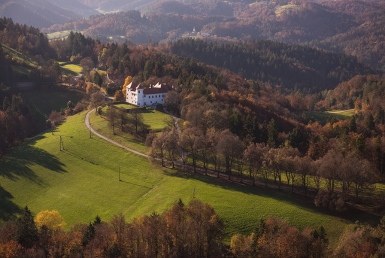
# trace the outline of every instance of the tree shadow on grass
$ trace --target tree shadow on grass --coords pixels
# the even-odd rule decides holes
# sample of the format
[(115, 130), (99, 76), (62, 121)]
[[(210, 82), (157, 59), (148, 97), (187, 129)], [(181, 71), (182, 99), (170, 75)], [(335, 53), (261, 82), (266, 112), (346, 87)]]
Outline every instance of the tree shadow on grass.
[(37, 140), (44, 138), (44, 136), (38, 136), (25, 143), (21, 146), (15, 149), (11, 153), (7, 155), (0, 161), (1, 166), (0, 175), (8, 179), (15, 181), (21, 178), (25, 178), (37, 184), (42, 184), (42, 180), (36, 175), (35, 171), (29, 168), (30, 165), (36, 164), (41, 166), (54, 172), (62, 173), (67, 171), (64, 168), (65, 164), (61, 163), (55, 156), (49, 153), (42, 149), (35, 147), (34, 144)]
[[(331, 216), (344, 220), (348, 223), (354, 223), (358, 221), (362, 223), (367, 223), (373, 226), (378, 224), (379, 220), (379, 217), (373, 214), (364, 211), (356, 210), (349, 210), (346, 212), (338, 212), (314, 206), (314, 200), (310, 198), (284, 191), (280, 191), (274, 188), (247, 185), (229, 181), (223, 177), (217, 178), (213, 176), (205, 176), (198, 173), (182, 172), (173, 170), (163, 169), (163, 173), (167, 176), (197, 180), (213, 186), (228, 190), (241, 192), (246, 194), (259, 196), (272, 199), (290, 204), (304, 210)], [(199, 194), (195, 197), (199, 198)]]
[(15, 215), (20, 213), (21, 211), (20, 207), (19, 207), (14, 203), (12, 201), (13, 195), (10, 193), (0, 186), (0, 220), (4, 221), (8, 221), (10, 219), (15, 218)]

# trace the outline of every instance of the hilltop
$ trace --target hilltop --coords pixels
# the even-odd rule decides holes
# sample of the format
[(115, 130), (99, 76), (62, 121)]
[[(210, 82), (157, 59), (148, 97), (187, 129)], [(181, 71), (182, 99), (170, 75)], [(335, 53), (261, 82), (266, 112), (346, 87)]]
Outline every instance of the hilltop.
[(111, 13), (100, 16), (93, 16), (88, 18), (55, 25), (43, 30), (47, 33), (65, 30), (81, 30), (84, 34), (106, 41), (111, 40), (123, 42), (127, 40), (137, 43), (158, 42), (169, 42), (190, 34), (194, 28), (199, 32), (209, 35), (209, 40), (222, 41), (232, 41), (258, 39), (264, 39), (278, 41), (293, 44), (303, 44), (356, 56), (358, 60), (366, 63), (377, 69), (384, 69), (384, 62), (381, 58), (384, 54), (382, 45), (384, 41), (382, 30), (385, 17), (385, 4), (380, 1), (347, 0), (339, 1), (305, 1), (294, 4), (290, 1), (280, 1), (232, 2), (211, 1), (203, 2), (163, 1), (158, 3), (148, 2), (145, 8), (137, 8), (137, 12), (123, 8), (115, 8), (122, 13)]
[(76, 10), (76, 6), (71, 6), (71, 8), (64, 8), (56, 4), (51, 1), (45, 0), (19, 0), (15, 1), (9, 0), (5, 0), (0, 3), (0, 17), (5, 17), (12, 18), (16, 22), (22, 24), (26, 24), (29, 26), (40, 27), (38, 28), (48, 27), (54, 24), (67, 22), (71, 20), (78, 19), (82, 18), (82, 15), (71, 10)]

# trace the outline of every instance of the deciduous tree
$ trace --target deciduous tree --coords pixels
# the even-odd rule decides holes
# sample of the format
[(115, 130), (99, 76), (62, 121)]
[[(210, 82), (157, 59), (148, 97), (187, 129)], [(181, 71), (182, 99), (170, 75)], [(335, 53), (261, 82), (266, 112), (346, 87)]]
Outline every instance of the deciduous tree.
[(64, 228), (66, 224), (64, 220), (57, 210), (51, 210), (53, 211), (46, 210), (42, 211), (37, 214), (34, 220), (38, 228), (40, 228), (43, 226), (45, 226), (50, 230), (54, 231), (59, 230)]

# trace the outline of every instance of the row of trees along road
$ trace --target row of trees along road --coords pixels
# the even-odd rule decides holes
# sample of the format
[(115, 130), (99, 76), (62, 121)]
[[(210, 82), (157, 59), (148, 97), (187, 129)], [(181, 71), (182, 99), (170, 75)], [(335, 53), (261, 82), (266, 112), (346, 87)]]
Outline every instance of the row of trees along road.
[[(133, 109), (127, 110), (115, 107), (113, 104), (109, 104), (106, 113), (107, 119), (108, 117), (109, 124), (112, 128), (114, 135), (115, 133), (115, 127), (117, 127), (123, 132), (128, 132), (134, 134), (143, 138), (149, 133), (150, 129), (149, 125), (145, 124), (143, 120), (142, 110), (138, 109)], [(97, 109), (97, 114), (101, 115), (102, 110), (100, 106)]]
[(279, 190), (284, 182), (291, 187), (291, 191), (302, 189), (304, 195), (308, 195), (308, 189), (317, 190), (318, 194), (315, 201), (316, 205), (325, 207), (335, 210), (342, 210), (346, 209), (345, 202), (350, 199), (358, 202), (361, 192), (374, 190), (373, 184), (379, 181), (379, 177), (370, 161), (361, 157), (355, 150), (340, 150), (338, 142), (331, 141), (327, 144), (335, 146), (329, 147), (326, 154), (314, 160), (309, 156), (301, 154), (298, 149), (288, 146), (277, 148), (272, 147), (264, 143), (255, 143), (246, 139), (242, 140), (228, 129), (217, 131), (210, 129), (204, 133), (200, 128), (190, 127), (183, 130), (179, 137), (176, 128), (169, 128), (155, 136), (150, 134), (147, 144), (151, 145), (150, 158), (161, 160), (162, 165), (165, 165), (165, 160), (170, 161), (173, 168), (176, 161), (181, 160), (184, 166), (187, 164), (191, 165), (193, 170), (197, 173), (198, 164), (202, 166), (206, 174), (210, 171), (215, 171), (219, 178), (221, 172), (227, 174), (229, 181), (233, 175), (254, 184), (262, 184), (267, 185), (273, 183)]

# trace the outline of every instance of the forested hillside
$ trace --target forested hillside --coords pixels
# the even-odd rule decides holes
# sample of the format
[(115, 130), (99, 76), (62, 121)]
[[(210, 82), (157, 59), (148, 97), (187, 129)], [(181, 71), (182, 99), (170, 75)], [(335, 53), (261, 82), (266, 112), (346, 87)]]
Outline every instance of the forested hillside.
[(132, 11), (91, 17), (89, 19), (72, 21), (68, 23), (53, 26), (43, 31), (48, 33), (63, 30), (81, 30), (87, 35), (99, 38), (103, 41), (113, 40), (122, 42), (129, 40), (138, 43), (174, 41), (189, 34), (195, 26), (196, 31), (210, 34), (210, 40), (225, 41), (231, 41), (259, 39), (265, 39), (295, 44), (311, 45), (322, 49), (340, 52), (357, 57), (359, 61), (364, 62), (375, 68), (384, 69), (384, 38), (383, 28), (385, 8), (385, 4), (380, 1), (347, 0), (339, 1), (303, 1), (299, 3), (293, 3), (287, 0), (282, 1), (228, 2), (208, 1), (204, 3), (194, 2), (165, 1), (154, 5), (150, 4), (138, 14)]
[(323, 106), (324, 108), (337, 109), (343, 109), (354, 108), (358, 114), (367, 118), (370, 114), (374, 119), (375, 123), (380, 124), (385, 124), (385, 112), (384, 114), (385, 106), (384, 100), (385, 94), (385, 80), (384, 76), (378, 76), (370, 75), (362, 76), (358, 75), (348, 81), (343, 82), (337, 86), (334, 90), (327, 92), (325, 99), (318, 103), (319, 106)]
[(22, 25), (15, 23), (9, 18), (0, 19), (0, 156), (3, 156), (6, 150), (24, 141), (27, 137), (31, 137), (46, 129), (45, 121), (38, 123), (36, 116), (36, 110), (32, 111), (32, 107), (27, 104), (27, 101), (19, 91), (23, 91), (17, 87), (18, 83), (23, 82), (31, 83), (37, 89), (49, 90), (55, 87), (59, 81), (61, 72), (58, 64), (50, 58), (56, 58), (55, 50), (50, 46), (47, 37), (37, 29), (31, 26)]
[[(162, 83), (168, 84), (172, 90), (167, 93), (164, 106), (169, 112), (181, 119), (180, 130), (171, 123), (160, 132), (151, 131), (144, 125), (142, 132), (128, 130), (127, 123), (135, 124), (125, 111), (114, 112), (113, 104), (109, 105), (103, 117), (98, 117), (106, 130), (117, 130), (134, 138), (149, 150), (149, 160), (162, 166), (170, 166), (184, 180), (193, 174), (203, 183), (237, 184), (241, 188), (245, 186), (255, 189), (291, 193), (294, 202), (298, 199), (313, 203), (321, 210), (332, 210), (334, 215), (353, 220), (350, 215), (358, 211), (377, 219), (384, 213), (385, 207), (382, 186), (385, 176), (385, 132), (384, 75), (359, 62), (358, 58), (303, 46), (264, 40), (253, 40), (251, 34), (240, 35), (244, 41), (226, 36), (216, 37), (225, 43), (197, 39), (198, 33), (189, 38), (164, 44), (149, 40), (177, 39), (181, 32), (195, 26), (199, 30), (212, 23), (212, 30), (225, 25), (226, 29), (253, 24), (237, 17), (182, 15), (176, 14), (143, 16), (138, 10), (124, 13), (110, 14), (71, 22), (54, 28), (84, 30), (86, 34), (102, 38), (106, 33), (122, 35), (124, 43), (104, 42), (73, 31), (64, 39), (50, 41), (36, 28), (15, 23), (9, 18), (0, 19), (0, 156), (29, 137), (49, 127), (54, 135), (55, 124), (62, 122), (64, 118), (88, 108), (96, 108), (98, 115), (102, 115), (107, 93), (117, 101), (124, 101), (128, 82), (140, 83), (144, 87)], [(234, 235), (228, 249), (222, 249), (222, 225), (211, 207), (193, 201), (190, 207), (180, 202), (169, 212), (140, 217), (131, 224), (126, 223), (123, 216), (116, 216), (111, 223), (103, 223), (98, 219), (88, 225), (74, 225), (70, 231), (52, 230), (43, 226), (37, 229), (29, 210), (25, 207), (20, 219), (0, 226), (0, 255), (11, 249), (17, 255), (27, 252), (56, 253), (60, 255), (102, 255), (113, 258), (120, 255), (155, 256), (159, 254), (192, 257), (225, 254), (241, 257), (255, 255), (280, 257), (287, 253), (295, 257), (322, 257), (328, 255), (327, 239), (323, 229), (305, 229), (301, 232), (280, 219), (270, 218), (262, 221), (251, 235)], [(349, 6), (350, 13), (342, 13), (317, 3), (292, 4), (272, 10), (262, 9), (274, 3), (259, 2), (249, 5), (261, 11), (260, 18), (282, 26), (268, 27), (262, 32), (273, 37), (283, 37), (284, 20), (299, 30), (292, 30), (285, 27), (287, 40), (300, 42), (311, 40), (310, 32), (325, 16), (331, 21), (327, 26), (338, 23), (331, 32), (319, 27), (314, 45), (320, 40), (326, 40), (336, 33), (348, 32), (361, 21), (353, 16), (357, 11)], [(357, 224), (341, 238), (336, 249), (329, 252), (336, 257), (357, 257), (382, 255), (384, 248), (383, 238), (384, 220), (377, 229)], [(36, 126), (32, 110), (16, 85), (24, 81), (32, 83), (35, 91), (49, 95), (56, 89), (79, 92), (85, 98), (77, 103), (66, 101), (65, 108), (47, 115), (43, 128)], [(310, 119), (306, 115), (336, 108), (350, 108), (350, 115), (338, 120), (331, 115), (324, 123)], [(61, 68), (57, 60), (81, 66), (81, 74), (77, 76)], [(26, 221), (33, 236), (27, 239), (21, 233)], [(301, 27), (311, 16), (316, 19), (305, 28)], [(86, 139), (98, 143), (86, 128)], [(127, 41), (130, 37), (140, 42), (149, 42), (141, 45)], [(228, 2), (226, 6), (234, 5), (243, 7), (245, 3)], [(79, 140), (71, 135), (71, 140), (74, 145)], [(69, 248), (56, 249), (61, 243)], [(181, 237), (189, 243), (181, 243), (177, 237)], [(98, 155), (86, 153), (98, 160)], [(70, 159), (80, 159), (74, 153)], [(12, 197), (5, 191), (7, 201)], [(79, 121), (84, 122), (83, 117), (78, 116)], [(287, 1), (276, 1), (281, 5)], [(203, 208), (203, 213), (195, 212)]]
[(227, 44), (189, 39), (175, 42), (171, 44), (171, 52), (177, 55), (194, 58), (205, 63), (228, 69), (245, 77), (290, 89), (299, 90), (307, 92), (315, 92), (327, 89), (333, 89), (338, 83), (349, 79), (358, 74), (376, 73), (373, 70), (363, 64), (358, 62), (356, 58), (342, 54), (332, 53), (298, 45), (291, 45), (270, 41), (263, 41), (261, 40)]

